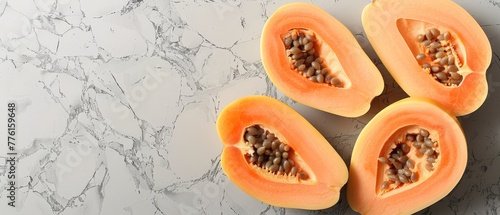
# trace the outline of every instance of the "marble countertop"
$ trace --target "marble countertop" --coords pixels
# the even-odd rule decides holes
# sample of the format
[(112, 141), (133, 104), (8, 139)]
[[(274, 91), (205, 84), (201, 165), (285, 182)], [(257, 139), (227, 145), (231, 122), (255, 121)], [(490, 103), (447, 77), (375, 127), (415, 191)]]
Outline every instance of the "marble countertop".
[[(352, 119), (336, 116), (301, 105), (284, 96), (268, 79), (260, 61), (259, 44), (261, 30), (268, 17), (280, 6), (290, 1), (250, 0), (39, 0), (0, 0), (0, 7), (0, 130), (5, 136), (9, 102), (16, 103), (16, 146), (12, 151), (3, 139), (0, 146), (0, 214), (292, 214), (355, 214), (348, 205), (344, 188), (339, 202), (328, 210), (308, 211), (275, 207), (259, 202), (238, 189), (223, 173), (220, 166), (221, 143), (215, 129), (215, 122), (221, 110), (230, 102), (245, 95), (262, 94), (284, 101), (300, 113), (320, 131), (348, 164), (354, 143), (363, 126), (382, 108), (406, 96), (386, 71), (365, 37), (360, 20), (361, 11), (370, 1), (326, 1), (312, 0), (347, 26), (384, 75), (386, 90), (374, 100), (372, 109), (364, 116)], [(489, 86), (488, 98), (480, 109), (473, 113), (459, 118), (467, 138), (469, 149), (468, 163), (465, 174), (454, 190), (446, 197), (418, 214), (500, 214), (500, 81), (500, 0), (458, 1), (479, 23), (490, 40), (494, 54), (487, 75)], [(8, 170), (15, 168), (15, 207), (9, 206), (10, 181)], [(8, 152), (16, 152), (15, 166), (10, 164)]]

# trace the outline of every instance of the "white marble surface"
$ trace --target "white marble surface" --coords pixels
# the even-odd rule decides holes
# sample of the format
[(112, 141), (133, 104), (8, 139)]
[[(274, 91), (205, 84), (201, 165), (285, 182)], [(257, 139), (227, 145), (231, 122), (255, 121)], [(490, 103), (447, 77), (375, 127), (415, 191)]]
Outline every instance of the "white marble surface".
[[(0, 174), (0, 214), (354, 214), (347, 204), (344, 188), (340, 202), (331, 208), (320, 211), (306, 211), (273, 207), (262, 203), (245, 194), (226, 178), (219, 165), (222, 146), (215, 130), (215, 121), (222, 108), (234, 99), (250, 94), (265, 94), (286, 102), (303, 115), (321, 132), (348, 163), (355, 139), (360, 131), (376, 112), (389, 104), (406, 96), (383, 67), (364, 36), (360, 20), (361, 9), (370, 1), (311, 1), (332, 14), (349, 28), (384, 75), (386, 86), (384, 93), (375, 99), (373, 108), (365, 116), (353, 119), (343, 118), (312, 109), (293, 102), (276, 89), (266, 76), (260, 61), (259, 44), (261, 30), (267, 18), (280, 6), (290, 1), (252, 0), (45, 0), (0, 0), (0, 7), (0, 125), (2, 140), (0, 147), (0, 166), (5, 164), (7, 147), (5, 140), (7, 101), (15, 101), (18, 105), (17, 132), (16, 208), (7, 205), (8, 187), (6, 173)], [(466, 172), (459, 184), (448, 196), (418, 214), (500, 214), (500, 105), (500, 2), (496, 0), (460, 1), (460, 4), (476, 18), (490, 39), (494, 54), (488, 73), (489, 95), (483, 106), (471, 115), (460, 117), (469, 145), (469, 157)]]

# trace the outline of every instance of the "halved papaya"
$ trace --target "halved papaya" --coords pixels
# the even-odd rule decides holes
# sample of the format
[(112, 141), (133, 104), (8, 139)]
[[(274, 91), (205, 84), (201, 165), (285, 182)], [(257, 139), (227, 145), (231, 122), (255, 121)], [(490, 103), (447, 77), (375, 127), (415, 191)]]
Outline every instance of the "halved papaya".
[(261, 55), (262, 63), (271, 81), (286, 95), (299, 103), (334, 114), (349, 117), (355, 117), (363, 115), (369, 110), (372, 99), (383, 91), (384, 85), (381, 74), (360, 46), (355, 38), (345, 26), (325, 11), (314, 5), (307, 3), (289, 3), (277, 9), (265, 24), (261, 37)]
[(362, 130), (355, 144), (350, 162), (348, 189), (348, 201), (352, 209), (363, 214), (409, 214), (414, 213), (436, 202), (446, 196), (456, 185), (464, 173), (467, 162), (467, 146), (465, 137), (458, 121), (452, 114), (444, 110), (438, 103), (426, 98), (407, 98), (390, 105), (377, 114)]
[(261, 201), (271, 205), (290, 208), (313, 209), (322, 209), (332, 206), (338, 201), (340, 189), (347, 182), (348, 174), (346, 165), (339, 155), (327, 141), (309, 122), (287, 105), (274, 99), (264, 96), (247, 96), (233, 102), (223, 109), (218, 118), (216, 125), (218, 134), (224, 146), (221, 158), (221, 165), (228, 178), (246, 193)]
[(492, 56), (491, 46), (485, 33), (471, 15), (457, 4), (449, 0), (434, 1), (430, 0), (375, 0), (365, 7), (362, 14), (362, 23), (369, 41), (385, 66), (404, 91), (411, 96), (431, 98), (437, 101), (457, 116), (468, 114), (478, 109), (487, 97), (488, 88), (485, 73), (490, 64)]

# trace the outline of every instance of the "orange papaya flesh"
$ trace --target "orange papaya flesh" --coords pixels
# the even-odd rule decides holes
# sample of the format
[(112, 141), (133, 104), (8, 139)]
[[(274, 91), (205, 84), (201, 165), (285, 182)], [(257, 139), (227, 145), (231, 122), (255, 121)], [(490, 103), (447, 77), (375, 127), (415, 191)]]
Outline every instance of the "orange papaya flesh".
[[(382, 77), (377, 68), (368, 57), (350, 31), (340, 22), (321, 8), (308, 3), (291, 3), (278, 8), (267, 21), (262, 31), (260, 48), (262, 63), (270, 80), (286, 95), (299, 103), (334, 114), (349, 117), (357, 117), (363, 115), (369, 110), (372, 99), (383, 91), (384, 85)], [(297, 70), (289, 59), (290, 54), (284, 39), (295, 31), (313, 35), (315, 52), (329, 73), (341, 81), (339, 87), (334, 83), (319, 83), (311, 81), (309, 76)]]
[[(459, 122), (450, 112), (446, 111), (437, 102), (424, 98), (407, 98), (390, 105), (377, 114), (362, 130), (355, 144), (351, 158), (348, 188), (348, 201), (353, 210), (365, 214), (411, 214), (423, 209), (443, 198), (455, 187), (464, 173), (467, 162), (467, 143)], [(382, 159), (394, 154), (394, 149), (405, 143), (408, 147), (404, 154), (412, 163), (409, 168), (407, 162), (403, 162), (398, 169), (407, 169), (418, 176), (411, 179), (410, 174), (405, 177), (401, 177), (399, 172), (388, 173), (389, 169), (395, 166), (381, 161)], [(412, 140), (419, 134), (424, 130), (428, 133), (428, 139), (433, 141), (432, 147), (428, 148), (423, 152), (415, 145), (415, 141), (408, 141), (407, 136), (413, 136)], [(390, 173), (399, 177), (394, 180), (389, 177)], [(431, 150), (431, 154), (427, 155), (427, 150)], [(383, 183), (387, 183), (386, 187)]]
[[(471, 15), (457, 4), (449, 0), (438, 1), (426, 0), (415, 1), (405, 0), (377, 0), (366, 6), (362, 14), (362, 20), (366, 35), (380, 59), (396, 81), (409, 96), (430, 98), (438, 102), (457, 116), (465, 115), (473, 112), (481, 106), (487, 97), (488, 87), (486, 76), (486, 72), (491, 62), (492, 56), (491, 46), (485, 33)], [(441, 35), (427, 36), (427, 32), (433, 30)], [(446, 53), (443, 57), (435, 57), (438, 52)], [(419, 35), (424, 39), (418, 39)], [(435, 48), (429, 48), (435, 44)]]
[[(340, 189), (347, 181), (348, 174), (346, 165), (339, 155), (320, 133), (300, 115), (284, 103), (265, 96), (248, 96), (237, 100), (225, 107), (218, 117), (216, 127), (224, 147), (221, 158), (221, 165), (228, 178), (246, 193), (261, 201), (271, 205), (290, 208), (313, 209), (322, 209), (332, 206), (338, 201)], [(276, 138), (290, 147), (292, 154), (288, 158), (294, 161), (296, 167), (306, 174), (307, 178), (301, 178), (285, 173), (272, 172), (262, 166), (249, 162), (249, 158), (253, 153), (244, 137), (247, 128), (256, 125), (268, 131), (272, 131)]]

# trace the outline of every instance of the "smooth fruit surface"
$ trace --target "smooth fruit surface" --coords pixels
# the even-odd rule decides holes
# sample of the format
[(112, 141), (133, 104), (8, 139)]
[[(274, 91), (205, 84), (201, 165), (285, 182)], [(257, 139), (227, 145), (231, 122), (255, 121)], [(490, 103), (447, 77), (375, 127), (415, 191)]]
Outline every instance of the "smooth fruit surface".
[[(382, 76), (378, 70), (362, 49), (350, 31), (341, 23), (325, 11), (314, 5), (306, 3), (290, 3), (279, 8), (267, 21), (263, 29), (261, 40), (261, 57), (263, 65), (271, 81), (287, 96), (300, 103), (331, 113), (348, 117), (355, 117), (363, 115), (369, 110), (372, 99), (381, 93), (384, 87)], [(326, 67), (334, 74), (342, 78), (342, 87), (336, 87), (331, 84), (323, 84), (312, 82), (298, 73), (291, 65), (284, 42), (285, 35), (292, 29), (297, 29), (309, 32), (315, 36), (314, 48)]]
[[(445, 108), (457, 116), (469, 114), (479, 108), (487, 97), (488, 89), (485, 73), (490, 64), (492, 56), (491, 46), (483, 30), (470, 14), (454, 2), (447, 0), (436, 1), (430, 0), (375, 0), (365, 7), (362, 14), (362, 21), (365, 32), (371, 44), (385, 66), (403, 90), (411, 96), (430, 98), (442, 104)], [(440, 32), (448, 32), (449, 40), (445, 41), (431, 40), (447, 47), (454, 61), (450, 60), (449, 65), (456, 66), (461, 77), (455, 74), (458, 80), (463, 79), (457, 84), (446, 85), (436, 80), (440, 78), (446, 78), (443, 73), (436, 76), (430, 75), (432, 66), (436, 65), (436, 71), (445, 70), (438, 68), (445, 64), (448, 68), (448, 63), (440, 64), (440, 58), (435, 61), (435, 55), (440, 51), (430, 52), (424, 46), (429, 44), (422, 43), (417, 38), (419, 34), (424, 35), (430, 29), (435, 29)], [(422, 69), (425, 61), (431, 62), (425, 66), (427, 70)]]
[[(428, 99), (420, 98), (407, 98), (390, 105), (377, 114), (362, 130), (355, 144), (350, 162), (348, 189), (348, 201), (352, 209), (362, 214), (411, 214), (423, 209), (443, 198), (455, 187), (464, 173), (467, 162), (467, 146), (465, 137), (457, 119), (448, 112), (444, 110), (436, 103)], [(406, 149), (406, 156), (413, 161), (410, 170), (418, 174), (418, 179), (407, 179), (406, 183), (396, 184), (392, 182), (392, 188), (387, 189), (383, 181), (390, 181), (386, 174), (390, 165), (380, 161), (380, 157), (386, 157), (392, 153), (398, 143), (405, 142), (408, 134), (415, 136), (424, 132), (434, 141), (434, 148), (432, 160), (428, 161), (429, 156), (419, 153), (418, 149), (413, 145)]]
[[(219, 115), (216, 125), (218, 134), (224, 146), (221, 161), (222, 168), (230, 180), (249, 195), (261, 201), (271, 205), (290, 208), (319, 209), (330, 207), (338, 201), (341, 187), (347, 182), (348, 174), (346, 165), (339, 155), (328, 142), (309, 122), (287, 105), (274, 99), (264, 96), (248, 96), (237, 100), (228, 105)], [(247, 128), (256, 124), (267, 130), (273, 131), (275, 136), (293, 149), (294, 154), (289, 156), (294, 159), (296, 165), (309, 176), (306, 180), (302, 180), (297, 177), (274, 173), (250, 163), (248, 158), (249, 148), (243, 137)]]

